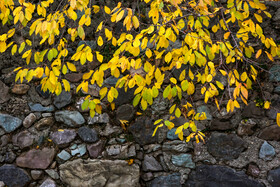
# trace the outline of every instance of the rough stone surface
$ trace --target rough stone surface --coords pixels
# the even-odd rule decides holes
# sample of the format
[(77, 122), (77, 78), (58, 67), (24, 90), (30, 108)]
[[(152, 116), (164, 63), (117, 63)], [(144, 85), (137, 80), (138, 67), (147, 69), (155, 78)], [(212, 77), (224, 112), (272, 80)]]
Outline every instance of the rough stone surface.
[(36, 180), (40, 179), (43, 175), (43, 171), (41, 170), (31, 170), (31, 175), (32, 179)]
[(274, 187), (279, 187), (280, 185), (280, 167), (277, 168), (272, 170), (268, 172), (268, 174), (267, 179), (271, 186)]
[(215, 157), (222, 160), (231, 160), (237, 158), (239, 158), (238, 157), (246, 147), (245, 142), (240, 138), (234, 134), (213, 133), (212, 133), (211, 137), (210, 138), (207, 143), (207, 148), (209, 153), (213, 155)]
[(264, 110), (259, 107), (256, 106), (256, 103), (252, 102), (248, 104), (244, 109), (242, 113), (242, 116), (245, 118), (262, 118), (264, 115)]
[(86, 146), (85, 144), (75, 145), (75, 143), (73, 147), (70, 147), (71, 151), (71, 155), (73, 156), (78, 155), (76, 156), (80, 157), (86, 154)]
[(107, 113), (99, 114), (97, 112), (93, 118), (89, 117), (88, 120), (88, 124), (103, 123), (109, 123), (109, 115)]
[(222, 121), (224, 120), (213, 119), (211, 122), (210, 129), (213, 130), (221, 130), (221, 131), (233, 129), (234, 127), (235, 126), (231, 123), (229, 122), (231, 121)]
[(260, 170), (257, 165), (253, 164), (249, 164), (247, 171), (247, 174), (253, 177), (258, 177), (260, 173)]
[(10, 115), (6, 114), (1, 114), (0, 112), (0, 126), (8, 133), (9, 133), (13, 131), (20, 127), (22, 124), (22, 120), (16, 117), (14, 117)]
[(27, 173), (27, 172), (22, 169), (17, 167), (13, 165), (9, 165), (7, 164), (0, 167), (0, 181), (2, 181), (8, 186), (22, 187), (26, 185), (30, 182), (31, 179)]
[(195, 163), (192, 160), (192, 155), (190, 154), (180, 154), (178, 155), (172, 155), (171, 160), (172, 163), (177, 166), (182, 167), (189, 168), (193, 168), (195, 167)]
[(123, 130), (121, 126), (118, 126), (114, 125), (114, 126), (109, 123), (107, 123), (104, 130), (101, 131), (100, 134), (102, 136), (119, 135), (118, 134), (122, 133)]
[(87, 145), (87, 149), (91, 158), (97, 158), (100, 154), (101, 156), (101, 154), (103, 150), (105, 145), (105, 141), (100, 140), (100, 141), (97, 142), (93, 144)]
[(39, 93), (37, 92), (35, 87), (33, 86), (29, 89), (28, 94), (30, 98), (33, 103), (39, 103), (43, 105), (43, 106), (47, 106), (51, 104), (52, 103), (51, 98), (52, 97), (47, 96), (49, 97), (45, 98), (41, 97)]
[(132, 99), (133, 101), (135, 88), (130, 89), (129, 87), (127, 90), (127, 92), (125, 92), (124, 87), (122, 88), (117, 89), (118, 91), (118, 95), (117, 99), (114, 100), (116, 105), (119, 106), (124, 104), (131, 103)]
[(41, 130), (51, 127), (54, 123), (54, 118), (52, 117), (45, 117), (47, 118), (43, 118), (39, 120), (39, 121), (34, 124), (34, 126), (37, 130)]
[(28, 116), (27, 115), (23, 121), (23, 125), (25, 128), (29, 128), (36, 120), (37, 118), (35, 114), (34, 113), (30, 113)]
[(55, 109), (53, 105), (47, 106), (45, 107), (38, 103), (33, 103), (29, 102), (28, 105), (29, 106), (31, 111), (36, 112), (53, 112)]
[(271, 140), (279, 141), (280, 139), (280, 128), (276, 125), (271, 125), (273, 126), (266, 127), (263, 129), (261, 131), (258, 137), (260, 138), (268, 141)]
[(280, 82), (280, 65), (276, 65), (272, 66), (273, 67), (269, 70), (270, 74), (270, 78), (269, 76), (270, 81), (276, 82)]
[(18, 146), (22, 149), (30, 146), (34, 143), (35, 139), (35, 135), (34, 135), (29, 132), (25, 130), (26, 131), (22, 131), (17, 134), (13, 136), (12, 141), (13, 141), (13, 145)]
[(77, 111), (71, 111), (63, 110), (65, 111), (61, 111), (55, 112), (55, 117), (56, 121), (61, 122), (62, 122), (67, 125), (71, 127), (75, 127), (80, 126), (85, 123), (85, 120), (83, 116)]
[(196, 167), (195, 171), (192, 171), (189, 177), (189, 180), (186, 182), (186, 186), (206, 186), (210, 187), (225, 186), (236, 186), (253, 187), (251, 186), (258, 187), (264, 187), (264, 185), (254, 180), (248, 178), (248, 176), (242, 172), (238, 172), (231, 168), (225, 166), (213, 165), (201, 165)]
[(175, 187), (180, 187), (182, 186), (180, 182), (180, 175), (179, 173), (175, 173), (170, 175), (165, 176), (161, 176), (157, 177), (150, 182), (148, 183), (148, 187), (173, 187), (177, 186)]
[(256, 123), (251, 119), (246, 120), (248, 121), (244, 120), (242, 120), (238, 127), (237, 132), (238, 135), (241, 136), (252, 135), (254, 132), (254, 127), (256, 127)]
[(15, 84), (12, 89), (11, 88), (12, 93), (20, 95), (23, 95), (27, 93), (30, 88), (30, 86), (25, 84)]
[(0, 89), (1, 87), (0, 92), (0, 104), (2, 104), (6, 102), (10, 99), (9, 91), (9, 87), (7, 86), (0, 80)]
[(56, 107), (59, 109), (60, 109), (66, 106), (71, 103), (72, 96), (70, 92), (67, 92), (63, 90), (60, 95), (54, 97), (54, 99), (53, 103), (55, 106)]
[(53, 169), (48, 169), (44, 171), (53, 179), (57, 179), (55, 180), (59, 179), (59, 176), (57, 172)]
[(176, 130), (175, 128), (172, 129), (167, 132), (167, 139), (170, 140), (175, 140), (179, 139), (177, 134), (175, 134)]
[(129, 187), (139, 187), (139, 181), (140, 173), (139, 166), (134, 164), (129, 166), (126, 161), (120, 160), (101, 160), (97, 159), (87, 160), (78, 159), (73, 161), (69, 161), (59, 166), (61, 180), (65, 183), (74, 187), (81, 187), (79, 186), (88, 187), (99, 187), (108, 186)]
[(71, 82), (74, 83), (80, 82), (81, 79), (82, 81), (82, 78), (83, 74), (81, 73), (67, 73), (65, 76), (66, 79)]
[(157, 141), (157, 136), (152, 136), (155, 126), (153, 123), (153, 121), (147, 117), (143, 116), (141, 116), (136, 119), (135, 123), (130, 126), (129, 129), (129, 130), (132, 134), (136, 142), (142, 145), (154, 143)]
[(41, 187), (56, 187), (57, 186), (55, 182), (54, 181), (50, 179), (46, 179), (40, 186)]
[(134, 145), (130, 143), (126, 143), (126, 144), (121, 145), (115, 144), (117, 145), (111, 145), (106, 147), (106, 150), (108, 157), (122, 159), (126, 159), (131, 157), (135, 157), (136, 155), (136, 150), (135, 145)]
[(16, 160), (16, 164), (20, 167), (24, 167), (34, 169), (45, 169), (49, 166), (53, 159), (55, 154), (55, 150), (52, 148), (44, 148), (41, 150), (33, 149), (20, 155)]
[(42, 85), (41, 84), (37, 86), (36, 89), (37, 93), (43, 98), (45, 99), (49, 98), (51, 94), (48, 90), (44, 92), (42, 89)]
[(200, 105), (202, 106), (197, 107), (197, 113), (200, 113), (205, 112), (207, 119), (205, 120), (212, 120), (213, 117), (212, 116), (209, 108), (207, 107), (209, 106), (204, 105)]
[(74, 130), (69, 129), (65, 129), (63, 130), (59, 130), (50, 134), (50, 138), (52, 139), (54, 143), (58, 145), (62, 145), (67, 144), (74, 140), (76, 136), (76, 131)]
[(133, 119), (134, 115), (134, 108), (133, 106), (129, 104), (124, 104), (126, 105), (123, 105), (119, 107), (118, 108), (116, 112), (116, 116), (117, 120), (124, 120), (131, 121)]
[(65, 161), (69, 160), (71, 157), (71, 156), (67, 151), (63, 150), (58, 154), (56, 155), (61, 159)]
[(190, 142), (186, 143), (187, 142), (183, 142), (180, 140), (176, 140), (174, 141), (164, 142), (162, 148), (163, 151), (171, 151), (173, 152), (184, 153), (191, 150), (193, 147)]
[(85, 126), (81, 127), (78, 130), (78, 134), (79, 136), (84, 142), (91, 143), (97, 142), (99, 139), (98, 134), (95, 129), (90, 128)]
[(259, 156), (262, 159), (266, 161), (272, 160), (276, 153), (275, 154), (275, 150), (274, 147), (267, 143), (267, 141), (264, 141), (264, 142), (261, 147), (260, 149)]
[(142, 164), (142, 167), (143, 171), (161, 171), (163, 169), (159, 162), (152, 156), (146, 155), (145, 154), (144, 160)]

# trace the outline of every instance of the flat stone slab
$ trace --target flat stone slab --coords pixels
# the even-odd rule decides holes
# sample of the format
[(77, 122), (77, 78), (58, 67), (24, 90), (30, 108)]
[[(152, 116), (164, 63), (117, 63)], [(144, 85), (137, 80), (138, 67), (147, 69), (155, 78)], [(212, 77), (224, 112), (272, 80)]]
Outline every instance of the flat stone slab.
[(6, 114), (1, 114), (0, 112), (0, 126), (8, 133), (9, 133), (15, 130), (22, 125), (22, 120), (16, 117), (14, 117), (10, 115)]

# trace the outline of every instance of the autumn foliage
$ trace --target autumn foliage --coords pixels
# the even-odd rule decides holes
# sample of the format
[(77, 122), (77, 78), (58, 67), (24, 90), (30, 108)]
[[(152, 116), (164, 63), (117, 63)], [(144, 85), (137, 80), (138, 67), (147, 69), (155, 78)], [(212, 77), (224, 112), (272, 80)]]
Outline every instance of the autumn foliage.
[[(138, 5), (138, 10), (123, 6), (120, 2), (115, 8), (100, 5), (88, 0), (69, 0), (55, 9), (51, 8), (54, 0), (41, 1), (37, 3), (28, 2), (24, 0), (0, 0), (0, 19), (3, 25), (7, 24), (10, 29), (7, 33), (0, 33), (0, 52), (11, 51), (12, 55), (20, 53), (27, 63), (35, 63), (37, 68), (29, 68), (19, 67), (15, 69), (17, 73), (15, 81), (31, 81), (34, 77), (41, 78), (42, 89), (59, 95), (63, 89), (70, 91), (70, 83), (64, 78), (65, 74), (76, 71), (75, 63), (78, 62), (82, 65), (89, 63), (94, 63), (98, 65), (83, 74), (83, 80), (75, 90), (88, 92), (88, 84), (96, 84), (101, 88), (99, 93), (100, 97), (87, 96), (83, 105), (84, 110), (89, 108), (91, 117), (102, 112), (101, 102), (109, 102), (113, 111), (115, 107), (114, 101), (118, 96), (118, 88), (135, 88), (133, 106), (140, 105), (143, 111), (153, 104), (154, 99), (161, 96), (168, 99), (172, 104), (169, 111), (171, 115), (169, 120), (158, 119), (155, 123), (154, 135), (159, 127), (166, 126), (171, 130), (174, 126), (171, 119), (183, 116), (190, 121), (177, 128), (176, 133), (183, 140), (183, 130), (189, 128), (193, 131), (185, 140), (189, 142), (190, 138), (203, 139), (204, 134), (196, 129), (195, 121), (207, 119), (205, 113), (196, 113), (193, 104), (192, 98), (194, 94), (203, 94), (205, 103), (214, 102), (219, 110), (222, 102), (226, 100), (227, 112), (231, 112), (240, 107), (241, 102), (247, 104), (249, 97), (249, 91), (257, 81), (262, 62), (257, 61), (261, 57), (273, 62), (275, 56), (280, 56), (280, 46), (271, 38), (265, 36), (261, 24), (266, 19), (270, 19), (271, 15), (266, 10), (266, 6), (258, 0), (229, 0), (224, 3), (217, 0), (145, 0)], [(68, 47), (73, 41), (84, 40), (93, 36), (97, 44), (97, 50), (86, 44), (78, 46), (74, 54), (69, 54)], [(19, 43), (15, 41), (14, 34), (20, 27), (28, 30), (30, 37)], [(115, 86), (104, 86), (105, 72), (109, 73), (114, 77), (119, 78)], [(112, 46), (113, 52), (109, 58), (104, 58), (104, 46)], [(34, 48), (32, 40), (35, 36), (40, 38), (39, 44), (43, 48)], [(113, 29), (112, 24), (121, 23), (124, 31), (120, 32)], [(94, 33), (86, 34), (86, 28), (96, 25)], [(176, 69), (182, 70), (177, 78), (172, 73)], [(259, 43), (255, 48), (249, 44), (252, 40)], [(222, 82), (217, 79), (218, 75), (224, 77), (227, 82)], [(270, 107), (270, 102), (265, 100), (264, 105), (266, 109)], [(187, 95), (185, 103), (177, 102), (182, 100), (183, 94)], [(278, 113), (276, 121), (280, 127), (280, 113)], [(171, 45), (177, 42), (178, 46)], [(95, 20), (101, 20), (98, 24)]]

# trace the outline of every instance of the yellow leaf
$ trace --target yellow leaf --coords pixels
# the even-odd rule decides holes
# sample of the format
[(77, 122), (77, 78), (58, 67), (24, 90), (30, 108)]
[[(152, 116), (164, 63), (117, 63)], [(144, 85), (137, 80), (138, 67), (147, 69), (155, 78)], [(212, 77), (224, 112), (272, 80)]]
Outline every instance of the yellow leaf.
[(121, 11), (121, 12), (117, 14), (116, 21), (116, 22), (120, 21), (123, 17), (124, 13), (124, 10)]
[(108, 89), (109, 88), (105, 87), (103, 88), (99, 91), (100, 99), (103, 99), (107, 93)]
[(266, 53), (268, 58), (272, 61), (274, 61), (273, 56), (269, 53), (266, 51), (264, 52)]
[(216, 80), (216, 84), (222, 91), (224, 88), (224, 86), (221, 82), (217, 81)]
[(267, 101), (265, 101), (264, 106), (265, 109), (269, 109), (270, 107), (271, 102)]
[(64, 87), (65, 91), (70, 91), (70, 86), (69, 82), (65, 79), (62, 79), (62, 80)]
[(133, 16), (132, 19), (133, 25), (136, 30), (139, 26), (139, 22), (137, 17), (135, 16)]
[(17, 46), (18, 45), (14, 44), (11, 51), (11, 52), (13, 56), (16, 52), (17, 50)]
[(110, 31), (106, 28), (105, 29), (105, 34), (109, 41), (110, 39), (111, 41), (112, 36), (112, 32)]
[(103, 62), (103, 56), (99, 53), (101, 52), (96, 51), (96, 56), (98, 61), (101, 63)]
[(76, 71), (76, 67), (75, 66), (73, 63), (67, 62), (67, 67), (68, 65), (69, 70), (75, 72)]
[(103, 25), (103, 21), (101, 22), (100, 23), (97, 28), (96, 32), (100, 31), (101, 30)]
[(211, 82), (213, 77), (211, 74), (209, 74), (206, 79), (208, 81), (206, 82)]
[(280, 113), (277, 113), (276, 121), (278, 126), (280, 127)]
[(99, 6), (95, 5), (91, 6), (93, 7), (93, 10), (95, 14), (99, 12), (100, 8)]
[(171, 79), (170, 77), (170, 82), (174, 83), (172, 84), (177, 84), (177, 80), (176, 79), (172, 77)]
[(154, 131), (152, 135), (153, 136), (155, 136), (156, 132), (159, 127), (160, 126), (157, 126)]
[(254, 13), (254, 15), (258, 22), (262, 23), (262, 16), (259, 15)]
[(25, 46), (25, 42), (23, 42), (23, 44), (22, 42), (18, 51), (20, 53), (24, 50)]
[(227, 72), (223, 70), (219, 70), (222, 74), (223, 76), (227, 75)]
[(148, 48), (145, 53), (148, 58), (150, 58), (152, 55), (152, 51)]
[(100, 46), (104, 45), (103, 44), (103, 40), (101, 36), (99, 36), (98, 39), (97, 44)]
[(106, 6), (104, 6), (104, 9), (106, 14), (110, 14), (111, 12), (110, 8)]
[(230, 37), (230, 32), (228, 32), (224, 34), (224, 39), (228, 39), (229, 35)]
[(165, 62), (169, 63), (170, 62), (172, 58), (172, 55), (169, 51), (165, 56)]

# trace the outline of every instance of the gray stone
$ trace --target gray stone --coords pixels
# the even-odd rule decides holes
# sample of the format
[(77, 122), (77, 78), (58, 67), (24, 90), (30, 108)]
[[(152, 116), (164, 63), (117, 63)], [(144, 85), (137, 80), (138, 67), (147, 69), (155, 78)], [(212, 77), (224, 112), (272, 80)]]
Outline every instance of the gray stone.
[(22, 95), (26, 94), (30, 88), (30, 86), (25, 84), (15, 84), (11, 90), (11, 92), (15, 94)]
[(45, 99), (50, 97), (51, 93), (50, 94), (49, 90), (43, 91), (42, 86), (41, 84), (37, 86), (36, 89), (37, 93), (41, 95), (40, 96), (44, 98)]
[(53, 169), (48, 169), (44, 171), (53, 179), (59, 179), (59, 176), (57, 172)]
[(162, 148), (163, 151), (172, 151), (177, 152), (181, 153), (180, 152), (184, 153), (188, 151), (193, 148), (193, 147), (190, 142), (186, 143), (187, 142), (183, 142), (180, 140), (174, 140), (176, 141), (172, 141), (164, 142)]
[(70, 104), (71, 102), (72, 96), (70, 92), (67, 92), (63, 90), (60, 95), (54, 97), (54, 101), (53, 102), (56, 108), (57, 107), (59, 109), (60, 109)]
[(91, 158), (97, 158), (100, 154), (101, 156), (101, 154), (103, 150), (105, 145), (105, 141), (99, 140), (99, 141), (93, 144), (87, 145), (87, 149)]
[(51, 179), (47, 179), (39, 186), (42, 187), (56, 187), (56, 183), (52, 180)]
[(26, 131), (22, 131), (15, 135), (14, 135), (12, 139), (13, 143), (14, 146), (18, 146), (22, 149), (30, 146), (34, 143), (36, 137), (32, 134), (29, 132), (25, 130)]
[(53, 105), (52, 105), (45, 107), (38, 103), (33, 103), (29, 102), (28, 105), (29, 106), (31, 111), (36, 112), (53, 112), (55, 109)]
[(250, 103), (246, 106), (242, 112), (242, 116), (245, 118), (260, 118), (264, 117), (264, 110), (259, 107), (256, 106), (256, 103), (252, 102)]
[(247, 174), (256, 178), (259, 176), (260, 172), (260, 170), (257, 165), (253, 164), (249, 164), (247, 171)]
[(101, 137), (102, 136), (106, 136), (117, 135), (121, 133), (122, 133), (123, 130), (122, 127), (118, 126), (113, 126), (109, 123), (107, 123), (104, 130), (100, 132)]
[(5, 183), (2, 181), (0, 181), (0, 187), (5, 187)]
[(7, 163), (13, 163), (13, 161), (14, 161), (16, 157), (15, 153), (11, 152), (13, 151), (7, 151), (9, 152), (5, 152), (4, 157), (4, 162)]
[(71, 149), (71, 155), (73, 156), (78, 155), (76, 156), (80, 157), (86, 154), (86, 145), (85, 144), (81, 144), (76, 147), (78, 148)]
[(29, 176), (26, 171), (13, 165), (12, 165), (7, 164), (0, 167), (0, 181), (2, 181), (6, 184), (4, 185), (11, 186), (22, 187), (27, 185), (31, 180)]
[(167, 108), (169, 104), (168, 100), (163, 98), (164, 97), (156, 97), (154, 100), (152, 106), (151, 104), (152, 112), (156, 114), (160, 114), (164, 113), (164, 112)]
[(270, 75), (269, 80), (273, 82), (280, 82), (280, 65), (273, 65), (270, 70), (269, 69)]
[(248, 135), (252, 135), (254, 132), (253, 128), (257, 125), (256, 124), (252, 119), (247, 119), (249, 120), (242, 120), (238, 127), (237, 132), (238, 135), (241, 136)]
[(109, 123), (109, 115), (107, 113), (99, 114), (97, 112), (93, 118), (89, 117), (88, 120), (88, 124), (103, 123)]
[(280, 106), (280, 98), (274, 100), (272, 100), (270, 108), (267, 113), (268, 117), (273, 120), (275, 120), (277, 115), (278, 112), (279, 114)]
[(145, 181), (149, 181), (154, 178), (153, 173), (151, 172), (147, 172), (149, 173), (145, 173), (141, 175), (141, 179), (143, 179)]
[(34, 126), (37, 130), (41, 130), (46, 129), (50, 127), (54, 124), (54, 118), (52, 117), (45, 117), (47, 118), (43, 118), (39, 120), (39, 121), (34, 124)]
[(174, 128), (170, 130), (167, 132), (167, 139), (170, 140), (175, 140), (179, 139), (177, 134), (175, 134), (176, 130), (176, 128)]
[(122, 105), (119, 107), (118, 108), (116, 112), (116, 116), (117, 120), (122, 120), (131, 121), (133, 119), (134, 115), (134, 107), (130, 104), (124, 104), (126, 105)]
[(196, 167), (195, 171), (192, 171), (190, 175), (189, 174), (189, 179), (186, 183), (185, 186), (200, 186), (215, 187), (219, 186), (223, 187), (225, 186), (232, 187), (236, 186), (249, 187), (264, 187), (264, 185), (263, 184), (249, 178), (248, 177), (247, 175), (242, 172), (238, 172), (231, 168), (225, 166), (213, 165), (201, 165)]
[(43, 175), (43, 171), (41, 170), (31, 170), (31, 175), (32, 179), (36, 180), (41, 179)]
[(280, 86), (276, 86), (278, 87), (275, 87), (274, 92), (278, 94), (280, 94)]
[(118, 88), (117, 91), (118, 91), (118, 95), (117, 99), (114, 100), (114, 101), (116, 105), (116, 106), (120, 106), (124, 104), (131, 103), (134, 98), (134, 94), (135, 88), (128, 88), (126, 92), (123, 86), (122, 88)]
[(43, 105), (43, 106), (47, 106), (51, 104), (51, 102), (52, 104), (51, 97), (44, 98), (39, 95), (35, 88), (35, 87), (32, 86), (29, 90), (28, 93), (29, 97), (33, 103), (39, 103)]
[(106, 151), (109, 158), (111, 158), (126, 159), (137, 156), (136, 155), (136, 149), (134, 144), (130, 143), (125, 143), (127, 144), (119, 145), (111, 145), (106, 147)]
[(24, 167), (34, 169), (45, 169), (49, 166), (53, 159), (55, 154), (55, 150), (52, 148), (44, 148), (41, 150), (33, 149), (21, 154), (16, 160), (16, 164), (20, 167)]
[(61, 159), (65, 161), (69, 160), (71, 157), (71, 156), (67, 151), (63, 150), (58, 154), (56, 155)]
[(142, 167), (143, 171), (162, 171), (163, 169), (159, 162), (152, 156), (147, 155), (146, 154), (142, 163)]
[(261, 147), (259, 153), (259, 157), (264, 160), (267, 161), (272, 160), (276, 153), (275, 154), (275, 150), (274, 147), (267, 143), (267, 141), (264, 141), (264, 142)]
[(102, 160), (96, 159), (88, 160), (76, 159), (78, 160), (69, 161), (59, 166), (61, 181), (67, 185), (71, 185), (73, 187), (101, 187), (105, 186), (132, 187), (138, 187), (140, 186), (139, 182), (140, 172), (139, 166), (135, 164), (128, 165), (126, 161), (122, 160)]
[(180, 182), (180, 173), (173, 173), (173, 174), (165, 176), (161, 176), (157, 177), (150, 182), (149, 182), (147, 186), (150, 187), (180, 187), (182, 186)]
[(81, 127), (78, 130), (78, 134), (79, 136), (84, 142), (91, 143), (97, 142), (99, 139), (98, 134), (95, 129), (90, 128), (85, 126)]
[(138, 117), (136, 120), (128, 129), (132, 134), (134, 138), (134, 139), (138, 144), (143, 145), (149, 144), (157, 142), (157, 134), (154, 136), (151, 135), (153, 134), (155, 127), (155, 125), (154, 125), (152, 120), (145, 116), (140, 116), (142, 117)]
[(212, 116), (209, 108), (207, 107), (209, 106), (203, 105), (199, 106), (197, 108), (197, 113), (200, 113), (205, 112), (207, 119), (205, 120), (212, 120)]
[(88, 94), (92, 96), (97, 97), (99, 96), (100, 87), (95, 84), (94, 85), (90, 84), (88, 86), (88, 92), (86, 92), (83, 90), (81, 91), (85, 94)]
[(35, 114), (33, 113), (31, 113), (26, 117), (25, 118), (23, 121), (23, 125), (25, 128), (29, 128), (36, 120), (37, 118)]
[(82, 79), (83, 74), (81, 73), (67, 73), (65, 76), (66, 79), (71, 82), (74, 83), (80, 82)]
[(271, 186), (274, 187), (279, 187), (280, 185), (280, 167), (277, 168), (269, 171), (268, 174), (267, 179)]
[(181, 154), (177, 155), (172, 155), (171, 160), (172, 163), (176, 166), (188, 168), (193, 168), (195, 167), (195, 163), (192, 160), (192, 155), (190, 154)]
[(6, 114), (1, 114), (0, 112), (0, 125), (5, 131), (5, 132), (9, 133), (12, 132), (18, 128), (22, 125), (22, 120), (16, 117), (14, 117), (10, 115)]
[(215, 119), (211, 121), (210, 129), (213, 130), (221, 130), (221, 131), (233, 129), (234, 127), (234, 125), (227, 120), (224, 121), (222, 120)]
[(210, 138), (207, 143), (207, 151), (215, 157), (222, 160), (230, 160), (238, 158), (241, 153), (245, 150), (246, 146), (244, 141), (236, 135), (234, 134), (213, 133), (212, 134)]
[(85, 120), (81, 114), (77, 111), (71, 111), (63, 110), (65, 111), (61, 111), (55, 112), (55, 117), (56, 121), (61, 122), (62, 122), (67, 125), (71, 127), (75, 127), (80, 126), (85, 123)]
[(0, 104), (2, 104), (6, 102), (10, 99), (9, 91), (9, 87), (5, 85), (1, 80), (0, 82), (0, 89), (1, 87), (0, 92)]
[(62, 145), (67, 144), (71, 142), (75, 139), (76, 135), (76, 131), (71, 129), (62, 129), (55, 132), (53, 132), (50, 134), (50, 138), (54, 141), (53, 142), (58, 145)]
[(265, 140), (269, 140), (267, 141), (272, 140), (279, 141), (280, 139), (280, 130), (279, 126), (275, 125), (271, 125), (273, 126), (266, 127), (263, 129), (261, 131), (258, 137)]

